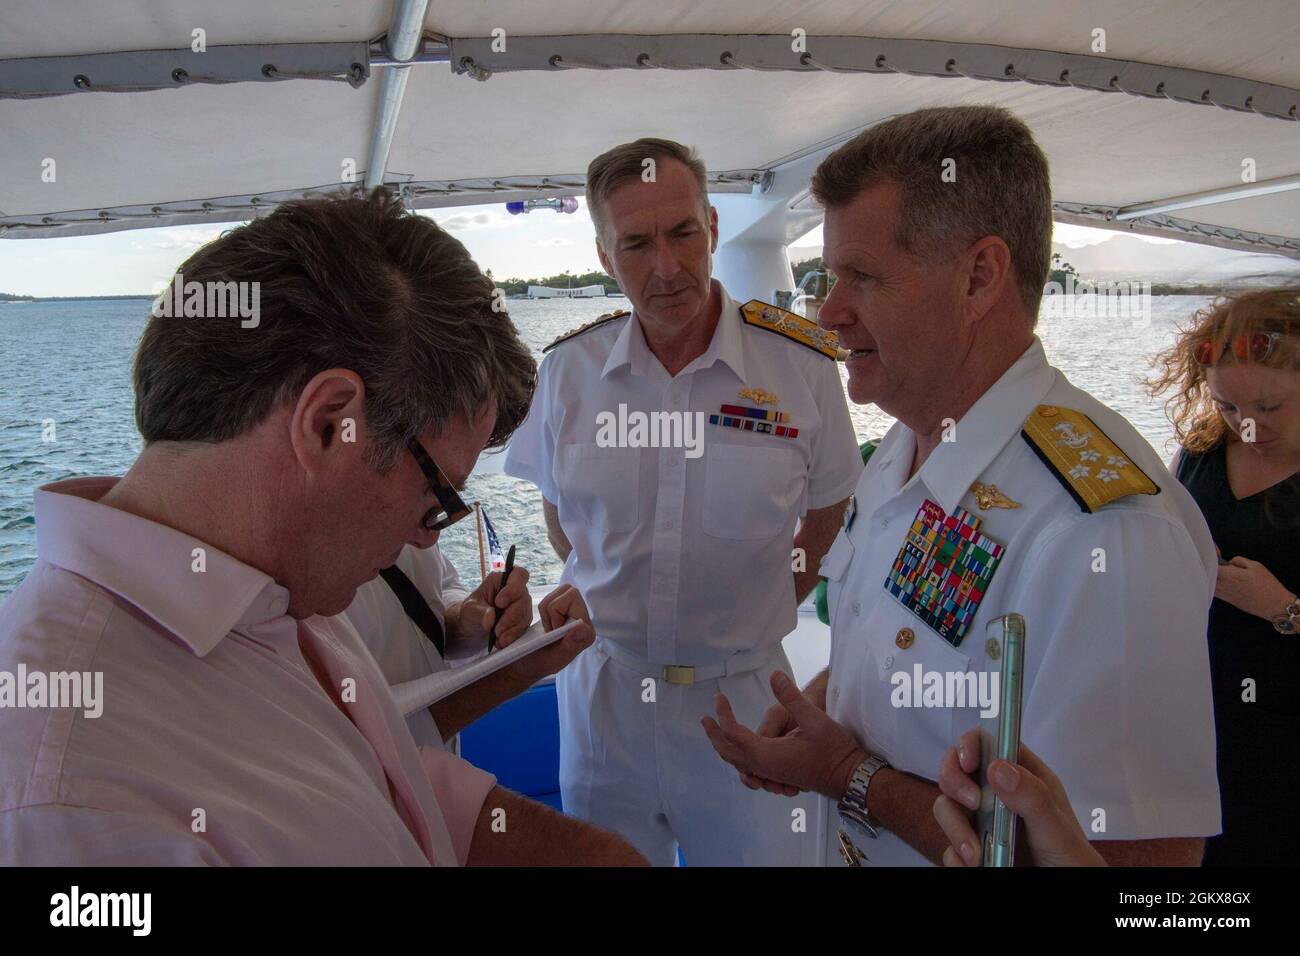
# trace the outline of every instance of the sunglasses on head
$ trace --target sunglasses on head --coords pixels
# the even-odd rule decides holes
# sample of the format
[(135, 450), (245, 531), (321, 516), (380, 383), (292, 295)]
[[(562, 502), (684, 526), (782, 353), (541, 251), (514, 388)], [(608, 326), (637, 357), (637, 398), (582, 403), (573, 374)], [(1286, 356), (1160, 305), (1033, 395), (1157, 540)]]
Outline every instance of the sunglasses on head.
[(472, 511), (461, 498), (440, 468), (414, 438), (409, 443), (408, 447), (428, 481), (431, 489), (439, 503), (428, 511), (421, 520), (422, 527), (426, 530), (439, 530), (447, 527), (466, 517)]
[(1229, 341), (1220, 343), (1208, 338), (1196, 347), (1195, 358), (1198, 365), (1205, 367), (1217, 365), (1230, 348), (1237, 361), (1263, 362), (1275, 351), (1278, 341), (1284, 337), (1281, 332), (1258, 332), (1237, 336)]

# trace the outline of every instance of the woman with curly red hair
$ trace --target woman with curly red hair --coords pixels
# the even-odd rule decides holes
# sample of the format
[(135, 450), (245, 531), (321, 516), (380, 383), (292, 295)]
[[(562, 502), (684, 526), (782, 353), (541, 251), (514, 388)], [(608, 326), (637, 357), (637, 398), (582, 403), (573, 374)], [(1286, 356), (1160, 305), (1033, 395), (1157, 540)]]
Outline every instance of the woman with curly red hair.
[(1273, 288), (1236, 293), (1215, 300), (1158, 360), (1159, 374), (1149, 382), (1153, 394), (1174, 390), (1167, 406), (1180, 447), (1170, 467), (1200, 505), (1220, 552), (1221, 561), (1208, 632), (1218, 743), (1218, 765), (1224, 833), (1208, 841), (1204, 864), (1293, 864), (1300, 855), (1300, 816), (1294, 803), (1300, 790), (1300, 515), (1300, 288)]

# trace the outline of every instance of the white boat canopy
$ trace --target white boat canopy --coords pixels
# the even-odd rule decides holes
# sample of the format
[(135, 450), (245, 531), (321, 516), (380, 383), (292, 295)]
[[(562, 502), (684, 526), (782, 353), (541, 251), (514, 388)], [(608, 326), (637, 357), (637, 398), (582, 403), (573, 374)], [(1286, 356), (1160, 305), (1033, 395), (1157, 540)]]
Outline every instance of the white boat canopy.
[[(821, 218), (806, 196), (807, 176), (826, 151), (875, 122), (925, 105), (1004, 104), (1026, 120), (1050, 157), (1057, 220), (1300, 257), (1300, 20), (1294, 0), (1146, 0), (947, 2), (936, 0), (747, 0), (743, 2), (527, 0), (332, 2), (246, 0), (104, 3), (100, 0), (5, 0), (0, 17), (0, 233), (11, 238), (85, 234), (162, 225), (246, 220), (286, 199), (384, 182), (398, 188), (412, 208), (450, 206), (580, 193), (588, 160), (613, 144), (649, 134), (696, 145), (710, 167), (714, 193), (743, 193), (760, 200), (751, 221), (778, 214), (789, 242)], [(732, 226), (743, 245), (744, 221)]]

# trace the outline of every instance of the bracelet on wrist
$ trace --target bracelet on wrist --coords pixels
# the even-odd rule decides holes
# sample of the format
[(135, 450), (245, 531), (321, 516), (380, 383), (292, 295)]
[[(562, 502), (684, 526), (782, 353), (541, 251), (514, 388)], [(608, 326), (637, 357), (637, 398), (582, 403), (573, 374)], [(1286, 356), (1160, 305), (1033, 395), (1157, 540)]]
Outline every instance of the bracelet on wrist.
[(1272, 619), (1274, 629), (1279, 633), (1287, 635), (1295, 635), (1300, 629), (1300, 598), (1293, 596), (1292, 600), (1283, 610), (1282, 615)]
[(889, 767), (887, 761), (876, 755), (869, 755), (856, 766), (850, 780), (848, 789), (838, 803), (837, 809), (841, 818), (852, 822), (863, 829), (873, 839), (878, 837), (880, 822), (867, 808), (868, 793), (872, 779), (878, 770)]

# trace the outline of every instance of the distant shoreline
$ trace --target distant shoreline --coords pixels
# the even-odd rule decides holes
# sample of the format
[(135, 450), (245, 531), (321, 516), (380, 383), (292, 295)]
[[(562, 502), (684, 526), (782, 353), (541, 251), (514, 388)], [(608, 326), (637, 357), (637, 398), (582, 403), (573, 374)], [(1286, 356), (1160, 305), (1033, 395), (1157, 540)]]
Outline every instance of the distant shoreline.
[(45, 302), (107, 301), (148, 300), (153, 300), (157, 296), (147, 295), (112, 295), (41, 297), (0, 294), (0, 305), (14, 303)]

